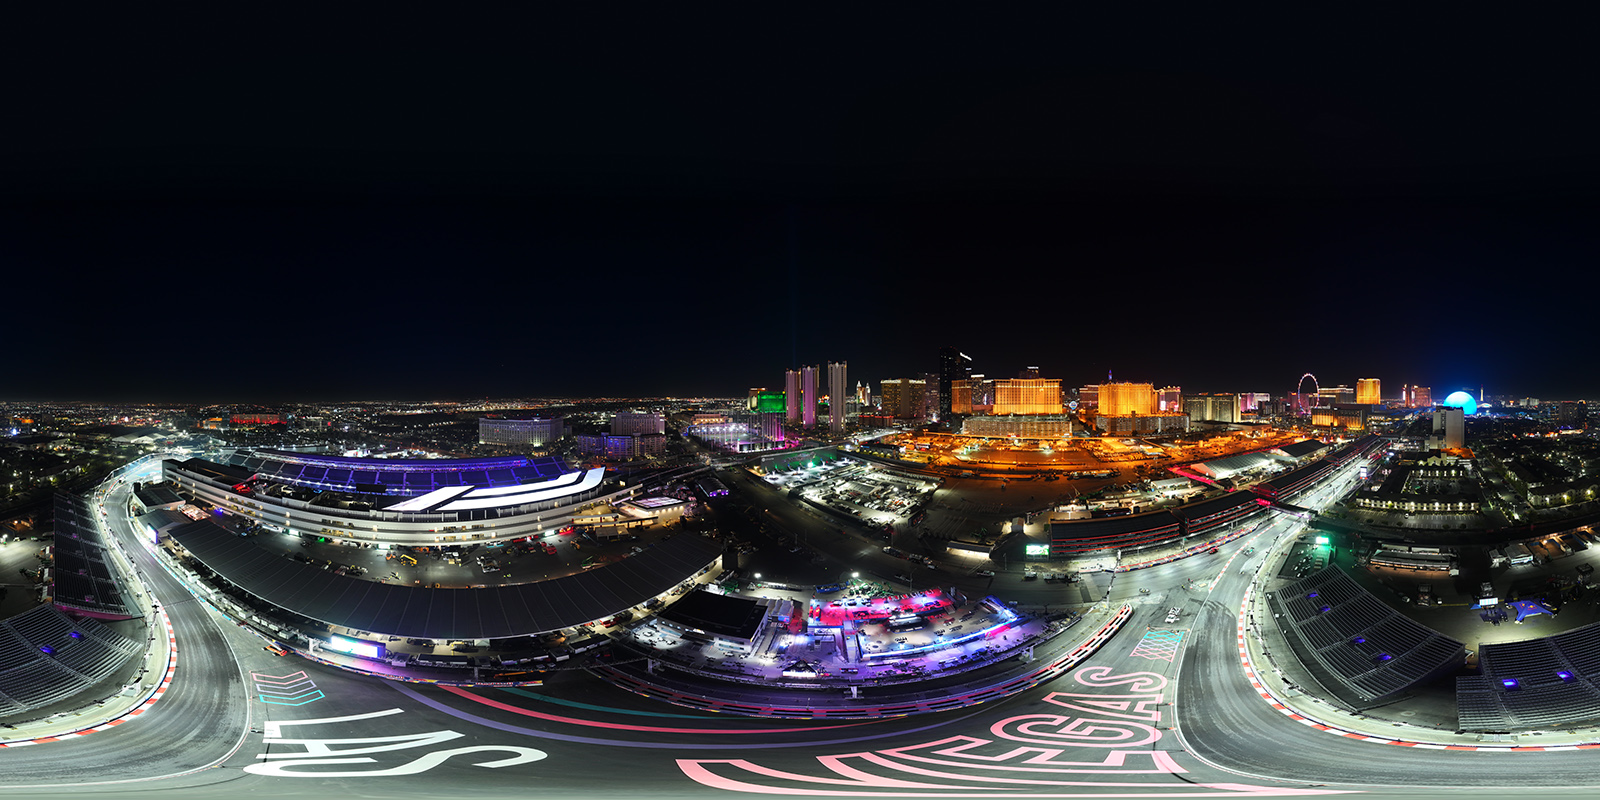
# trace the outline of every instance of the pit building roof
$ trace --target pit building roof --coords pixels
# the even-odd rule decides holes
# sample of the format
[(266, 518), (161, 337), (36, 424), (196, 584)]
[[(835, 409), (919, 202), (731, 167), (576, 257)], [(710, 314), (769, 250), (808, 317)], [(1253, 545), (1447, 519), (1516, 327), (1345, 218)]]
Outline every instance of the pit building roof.
[(332, 573), (281, 556), (227, 530), (208, 519), (173, 528), (170, 534), (206, 567), (247, 592), (280, 608), (329, 624), (390, 635), (447, 640), (492, 639), (549, 632), (609, 617), (668, 591), (712, 563), (721, 552), (721, 545), (698, 535), (678, 534), (618, 563), (548, 581), (477, 589), (424, 587), (381, 583)]

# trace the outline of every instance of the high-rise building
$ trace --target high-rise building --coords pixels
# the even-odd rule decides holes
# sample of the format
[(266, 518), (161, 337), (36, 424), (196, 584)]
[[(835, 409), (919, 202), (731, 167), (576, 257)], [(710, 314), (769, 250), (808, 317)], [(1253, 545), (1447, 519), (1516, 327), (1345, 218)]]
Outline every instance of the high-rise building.
[(1131, 383), (1124, 382), (1101, 384), (1098, 388), (1098, 409), (1100, 415), (1107, 416), (1149, 415), (1157, 413), (1155, 392), (1150, 383)]
[(878, 404), (883, 415), (898, 418), (901, 404), (901, 396), (906, 393), (907, 389), (906, 383), (908, 379), (886, 379), (880, 381)]
[(1586, 401), (1561, 401), (1547, 402), (1541, 405), (1541, 415), (1547, 420), (1557, 426), (1576, 429), (1583, 429), (1587, 427), (1588, 415)]
[(1442, 449), (1461, 449), (1465, 447), (1464, 424), (1464, 409), (1457, 406), (1437, 407), (1433, 413), (1433, 430), (1438, 438), (1438, 446)]
[(1312, 407), (1330, 407), (1336, 404), (1351, 404), (1355, 402), (1356, 396), (1355, 390), (1347, 386), (1340, 385), (1331, 387), (1320, 387), (1317, 393), (1311, 400)]
[(1311, 425), (1318, 427), (1342, 428), (1353, 431), (1367, 429), (1370, 407), (1358, 404), (1348, 404), (1314, 409), (1311, 414)]
[(847, 381), (847, 362), (828, 362), (828, 389), (830, 420), (830, 427), (835, 434), (841, 433), (845, 427), (846, 415), (850, 392)]
[(953, 412), (953, 382), (967, 378), (971, 371), (971, 358), (956, 348), (947, 346), (939, 350), (939, 370), (937, 378), (937, 385), (939, 401), (938, 415), (941, 420), (947, 420)]
[(665, 432), (665, 420), (662, 414), (643, 412), (621, 412), (613, 416), (610, 426), (611, 433), (618, 435), (647, 434), (661, 434)]
[(760, 435), (765, 441), (780, 442), (785, 440), (783, 428), (784, 412), (758, 412), (757, 416)]
[(1018, 379), (1027, 380), (1036, 379), (1040, 379), (1040, 368), (1036, 366), (1028, 366), (1019, 372)]
[(1156, 407), (1158, 412), (1178, 412), (1182, 410), (1182, 393), (1180, 387), (1170, 386), (1160, 389), (1157, 393), (1157, 400)]
[(1060, 414), (1062, 410), (1060, 399), (1060, 379), (1029, 378), (995, 380), (995, 400), (992, 412), (997, 415), (1014, 414)]
[(1433, 405), (1430, 387), (1406, 386), (1402, 392), (1403, 405), (1408, 408), (1425, 408)]
[(483, 444), (500, 445), (518, 445), (541, 446), (561, 439), (565, 432), (565, 420), (561, 416), (544, 419), (503, 419), (479, 418), (479, 442)]
[(955, 415), (969, 415), (973, 413), (973, 396), (972, 379), (963, 378), (952, 381), (951, 390), (950, 412)]
[(609, 460), (623, 461), (664, 454), (666, 450), (667, 436), (660, 434), (581, 434), (573, 437), (580, 453), (601, 456)]
[(799, 370), (786, 370), (785, 379), (785, 402), (786, 422), (792, 425), (801, 421), (801, 378)]
[(1360, 378), (1357, 382), (1355, 403), (1359, 405), (1377, 405), (1381, 404), (1380, 380), (1376, 378)]
[(994, 404), (994, 381), (987, 379), (984, 373), (974, 373), (968, 377), (968, 384), (972, 391), (971, 402), (972, 408), (970, 413), (978, 414), (991, 412)]
[(815, 427), (818, 405), (818, 366), (802, 366), (801, 375), (801, 391), (802, 423), (805, 428)]
[(1261, 410), (1263, 404), (1270, 404), (1271, 400), (1271, 395), (1267, 393), (1253, 392), (1249, 393), (1241, 393), (1239, 396), (1241, 412), (1250, 411), (1254, 412)]
[(1099, 385), (1088, 385), (1081, 388), (1078, 395), (1079, 409), (1094, 409), (1098, 408), (1099, 402)]
[(1239, 403), (1237, 395), (1227, 394), (1201, 394), (1185, 396), (1183, 400), (1183, 411), (1194, 421), (1208, 421), (1234, 423), (1239, 422)]
[(926, 381), (922, 379), (887, 379), (880, 382), (881, 406), (884, 413), (900, 419), (917, 419), (926, 413)]
[(938, 386), (938, 373), (924, 373), (922, 377), (924, 381), (924, 410), (920, 417), (929, 421), (940, 421), (940, 394)]

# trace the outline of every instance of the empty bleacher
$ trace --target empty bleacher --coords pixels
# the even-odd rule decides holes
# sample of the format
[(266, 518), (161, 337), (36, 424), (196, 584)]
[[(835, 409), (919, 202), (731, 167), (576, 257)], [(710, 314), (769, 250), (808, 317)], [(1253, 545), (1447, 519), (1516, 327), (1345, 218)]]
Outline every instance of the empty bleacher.
[(1110, 552), (1148, 547), (1175, 540), (1181, 535), (1180, 520), (1169, 511), (1164, 510), (1145, 514), (1074, 521), (1057, 521), (1051, 523), (1051, 550), (1053, 557), (1059, 558), (1098, 552)]
[(1593, 725), (1600, 717), (1600, 627), (1598, 623), (1546, 638), (1481, 645), (1479, 652), (1480, 675), (1457, 680), (1457, 703), (1459, 723), (1463, 730), (1506, 732), (1573, 725)]
[(1317, 680), (1343, 703), (1357, 710), (1383, 704), (1417, 683), (1435, 678), (1459, 666), (1464, 658), (1464, 646), (1392, 610), (1336, 567), (1330, 566), (1267, 596), (1268, 602), (1297, 656)]
[(1600, 678), (1600, 625), (1590, 625), (1552, 637), (1557, 647), (1568, 662), (1579, 674), (1586, 678)]
[(54, 508), (54, 541), (53, 596), (60, 605), (114, 617), (131, 617), (139, 614), (129, 606), (129, 595), (111, 564), (112, 557), (103, 536), (92, 502), (86, 498), (66, 492), (56, 492)]
[(67, 699), (97, 682), (110, 677), (140, 650), (140, 645), (91, 619), (74, 620), (52, 605), (38, 607), (0, 623), (0, 717), (43, 707)]

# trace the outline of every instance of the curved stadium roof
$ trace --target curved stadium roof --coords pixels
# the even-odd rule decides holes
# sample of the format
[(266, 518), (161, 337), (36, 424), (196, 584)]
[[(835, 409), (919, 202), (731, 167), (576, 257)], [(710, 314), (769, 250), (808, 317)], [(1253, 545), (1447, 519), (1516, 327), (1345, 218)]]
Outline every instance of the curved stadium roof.
[(612, 616), (668, 591), (712, 563), (721, 552), (721, 545), (698, 535), (678, 534), (618, 563), (548, 581), (484, 588), (430, 588), (382, 583), (339, 575), (278, 555), (206, 519), (175, 527), (169, 533), (200, 563), (248, 593), (272, 605), (327, 624), (388, 635), (449, 640), (504, 638), (552, 631)]
[(532, 458), (524, 456), (464, 459), (371, 459), (265, 450), (242, 450), (219, 458), (220, 463), (240, 467), (265, 479), (312, 489), (396, 496), (421, 496), (449, 487), (514, 487), (562, 478), (575, 472), (560, 458)]

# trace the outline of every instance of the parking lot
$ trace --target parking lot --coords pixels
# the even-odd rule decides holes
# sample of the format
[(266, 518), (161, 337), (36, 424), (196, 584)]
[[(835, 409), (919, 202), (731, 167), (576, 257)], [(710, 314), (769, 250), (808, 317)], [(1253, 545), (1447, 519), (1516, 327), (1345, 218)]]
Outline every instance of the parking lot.
[[(790, 488), (799, 489), (806, 498), (871, 523), (892, 525), (904, 521), (913, 522), (939, 484), (933, 479), (898, 472), (881, 466), (852, 462), (826, 468), (815, 468), (817, 473), (790, 484)], [(774, 476), (767, 476), (770, 483)]]

